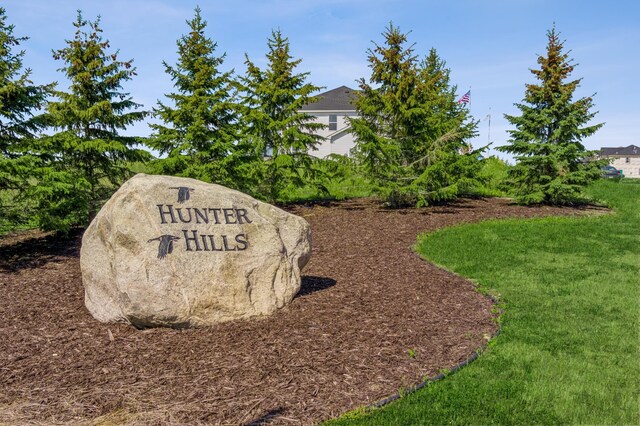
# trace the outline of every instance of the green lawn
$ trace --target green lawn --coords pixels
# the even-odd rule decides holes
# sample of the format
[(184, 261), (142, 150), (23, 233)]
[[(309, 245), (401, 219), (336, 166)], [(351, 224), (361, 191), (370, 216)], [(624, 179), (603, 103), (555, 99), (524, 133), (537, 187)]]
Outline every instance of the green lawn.
[(365, 415), (350, 414), (334, 424), (640, 424), (640, 326), (640, 181), (624, 180), (620, 182), (601, 181), (590, 189), (591, 194), (615, 208), (615, 214), (597, 217), (493, 221), (445, 229), (419, 239), (418, 250), (425, 258), (480, 283), (481, 290), (498, 295), (505, 312), (501, 319), (501, 333), (479, 359), (452, 375), (394, 403)]

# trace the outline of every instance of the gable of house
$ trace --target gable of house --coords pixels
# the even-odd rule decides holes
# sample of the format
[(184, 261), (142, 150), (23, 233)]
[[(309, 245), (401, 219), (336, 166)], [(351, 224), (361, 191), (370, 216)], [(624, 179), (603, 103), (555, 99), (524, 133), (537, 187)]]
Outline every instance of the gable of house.
[(347, 112), (351, 111), (355, 112), (355, 107), (353, 103), (358, 92), (346, 86), (341, 86), (337, 88), (317, 95), (317, 101), (306, 105), (301, 108), (301, 111), (311, 112), (322, 111), (326, 111)]
[(601, 148), (600, 153), (601, 156), (640, 156), (640, 147), (634, 145), (630, 145), (626, 147), (605, 147)]
[(310, 151), (311, 155), (322, 158), (332, 154), (349, 155), (350, 150), (355, 146), (354, 136), (349, 131), (351, 127), (348, 118), (357, 116), (354, 104), (355, 97), (357, 96), (357, 91), (346, 86), (339, 87), (317, 95), (317, 101), (306, 105), (299, 110), (315, 117), (315, 121), (326, 125), (325, 129), (319, 130), (316, 133), (324, 138), (322, 142), (318, 144), (315, 150)]

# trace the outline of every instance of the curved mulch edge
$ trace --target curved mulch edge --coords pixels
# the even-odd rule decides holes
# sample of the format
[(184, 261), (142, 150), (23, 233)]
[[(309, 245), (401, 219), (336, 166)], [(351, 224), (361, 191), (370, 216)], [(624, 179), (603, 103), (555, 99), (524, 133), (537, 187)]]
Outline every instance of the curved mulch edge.
[[(0, 244), (0, 291), (7, 296), (0, 303), (0, 403), (0, 422), (74, 423), (99, 420), (120, 423), (184, 423), (207, 424), (313, 423), (331, 418), (353, 409), (386, 401), (394, 391), (445, 369), (461, 368), (477, 356), (477, 352), (497, 330), (491, 311), (493, 303), (470, 282), (428, 263), (411, 251), (418, 234), (446, 226), (492, 218), (579, 214), (589, 210), (520, 207), (499, 199), (479, 199), (424, 209), (386, 210), (370, 199), (289, 208), (311, 222), (314, 238), (313, 256), (305, 270), (300, 295), (287, 307), (267, 319), (228, 323), (205, 329), (176, 330), (166, 329), (136, 330), (124, 324), (99, 324), (85, 311), (78, 262), (79, 239), (64, 242), (51, 236), (30, 241)], [(407, 349), (415, 350), (415, 358), (407, 356)]]
[[(370, 412), (390, 404), (431, 384), (439, 381), (449, 376), (478, 359), (480, 355), (486, 351), (491, 343), (495, 339), (501, 334), (501, 326), (491, 335), (490, 339), (479, 348), (474, 351), (469, 357), (454, 366), (445, 373), (441, 372), (435, 376), (425, 378), (420, 382), (408, 388), (390, 395), (380, 400), (366, 406), (362, 409), (365, 413)], [(611, 213), (609, 209), (599, 206), (581, 206), (576, 208), (580, 215), (597, 215)], [(493, 295), (481, 293), (491, 300), (494, 305), (498, 305), (501, 301)], [(497, 314), (497, 320), (505, 313), (504, 308), (499, 308)], [(572, 212), (567, 215), (575, 215), (576, 212)], [(422, 260), (429, 262), (428, 260), (421, 257)], [(464, 279), (468, 279), (463, 276), (459, 276)], [(472, 284), (476, 285), (474, 282), (469, 280)], [(496, 324), (500, 324), (499, 319)], [(509, 200), (507, 197), (503, 199)]]
[[(426, 378), (417, 384), (401, 391), (399, 391), (367, 406), (362, 410), (365, 412), (369, 412), (383, 407), (423, 388), (431, 384), (439, 381), (453, 374), (477, 359), (478, 359), (481, 354), (487, 350), (491, 342), (500, 335), (501, 331), (500, 326), (491, 336), (487, 342), (477, 349), (466, 359), (457, 364), (451, 368), (445, 373), (441, 372), (435, 376)], [(494, 304), (498, 304), (500, 301), (492, 296), (488, 296)], [(501, 307), (498, 313), (498, 318), (505, 312)]]
[(428, 378), (417, 384), (401, 392), (399, 391), (381, 400), (369, 405), (364, 408), (364, 412), (375, 410), (373, 409), (381, 408), (407, 395), (417, 391), (432, 383), (439, 381), (461, 369), (478, 358), (480, 353), (487, 349), (489, 342), (500, 334), (500, 329), (493, 334), (488, 342), (480, 348), (475, 351), (470, 357), (448, 370), (447, 374), (441, 372), (436, 376)]

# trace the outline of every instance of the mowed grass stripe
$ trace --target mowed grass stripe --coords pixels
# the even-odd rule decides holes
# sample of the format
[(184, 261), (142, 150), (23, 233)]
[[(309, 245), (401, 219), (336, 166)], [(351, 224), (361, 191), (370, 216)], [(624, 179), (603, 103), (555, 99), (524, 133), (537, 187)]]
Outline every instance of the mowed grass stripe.
[(501, 333), (478, 360), (456, 373), (390, 405), (367, 414), (351, 413), (334, 424), (640, 424), (639, 404), (640, 384), (640, 182), (626, 180), (619, 183), (603, 181), (590, 188), (591, 195), (610, 204), (615, 213), (598, 217), (560, 218), (491, 221), (446, 229), (419, 238), (417, 249), (426, 259), (478, 282), (481, 291), (498, 295), (505, 312), (501, 318)]

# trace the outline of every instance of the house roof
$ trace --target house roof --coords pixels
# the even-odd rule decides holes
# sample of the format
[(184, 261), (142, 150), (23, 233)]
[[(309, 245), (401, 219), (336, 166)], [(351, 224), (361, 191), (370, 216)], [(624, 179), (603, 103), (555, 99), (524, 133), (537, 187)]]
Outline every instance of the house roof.
[(602, 147), (600, 151), (600, 155), (619, 155), (623, 156), (636, 155), (640, 155), (640, 147), (634, 145), (630, 145), (626, 147)]
[(355, 111), (355, 106), (352, 104), (358, 91), (345, 86), (342, 86), (317, 95), (318, 101), (308, 104), (301, 108), (302, 111)]

